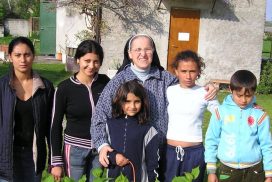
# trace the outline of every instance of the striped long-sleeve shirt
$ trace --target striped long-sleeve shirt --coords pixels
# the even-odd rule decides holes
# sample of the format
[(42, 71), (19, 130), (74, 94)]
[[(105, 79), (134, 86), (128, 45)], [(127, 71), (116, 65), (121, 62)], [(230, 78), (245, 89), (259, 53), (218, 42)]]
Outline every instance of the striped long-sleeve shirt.
[(51, 157), (52, 155), (51, 165), (63, 165), (63, 157), (62, 153), (63, 147), (63, 121), (64, 115), (66, 118), (66, 125), (64, 133), (64, 143), (89, 149), (93, 148), (91, 140), (90, 130), (89, 130), (91, 123), (91, 118), (95, 108), (95, 105), (103, 89), (110, 79), (105, 75), (96, 75), (91, 85), (89, 86), (82, 84), (73, 76), (68, 79), (61, 82), (55, 91), (54, 101), (53, 108), (51, 128)]

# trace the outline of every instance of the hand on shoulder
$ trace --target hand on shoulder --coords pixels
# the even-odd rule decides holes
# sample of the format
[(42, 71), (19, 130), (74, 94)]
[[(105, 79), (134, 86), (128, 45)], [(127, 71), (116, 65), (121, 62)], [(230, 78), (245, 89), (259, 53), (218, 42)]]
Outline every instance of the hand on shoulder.
[(207, 92), (206, 96), (205, 94), (205, 99), (208, 100), (212, 100), (216, 98), (218, 91), (215, 86), (211, 83), (208, 83), (205, 87), (205, 89)]

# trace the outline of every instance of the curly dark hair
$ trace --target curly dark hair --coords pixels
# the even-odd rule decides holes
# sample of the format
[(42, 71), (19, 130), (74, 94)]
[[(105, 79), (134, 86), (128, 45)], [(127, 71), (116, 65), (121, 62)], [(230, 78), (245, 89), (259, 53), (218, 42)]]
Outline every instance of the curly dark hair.
[(205, 63), (203, 62), (203, 58), (201, 57), (195, 52), (191, 50), (184, 50), (186, 51), (182, 51), (177, 54), (173, 63), (172, 66), (175, 69), (177, 69), (180, 62), (183, 61), (191, 61), (191, 60), (195, 62), (197, 65), (199, 70), (199, 74), (197, 78), (200, 78), (202, 72), (205, 68)]

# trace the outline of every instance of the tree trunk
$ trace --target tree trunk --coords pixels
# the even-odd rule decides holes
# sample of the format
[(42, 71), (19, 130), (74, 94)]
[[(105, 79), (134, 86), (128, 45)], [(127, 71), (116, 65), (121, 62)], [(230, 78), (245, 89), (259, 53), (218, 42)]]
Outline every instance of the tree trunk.
[(97, 14), (96, 19), (95, 23), (96, 21), (95, 32), (95, 39), (100, 45), (101, 41), (101, 32), (102, 16), (102, 7), (98, 6), (97, 9)]

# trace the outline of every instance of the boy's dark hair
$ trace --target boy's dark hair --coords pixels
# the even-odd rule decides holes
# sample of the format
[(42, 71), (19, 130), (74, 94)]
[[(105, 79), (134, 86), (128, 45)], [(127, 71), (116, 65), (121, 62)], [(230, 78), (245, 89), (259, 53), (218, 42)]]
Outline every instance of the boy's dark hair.
[(78, 46), (76, 50), (75, 57), (74, 55), (75, 60), (79, 59), (85, 55), (85, 54), (89, 53), (93, 53), (99, 56), (99, 59), (101, 66), (103, 62), (104, 54), (103, 49), (100, 44), (93, 40), (85, 40), (81, 42)]
[(184, 50), (186, 51), (182, 51), (177, 54), (172, 65), (173, 68), (176, 69), (178, 68), (179, 62), (184, 61), (188, 61), (193, 60), (197, 65), (199, 70), (199, 74), (197, 78), (200, 78), (200, 76), (205, 67), (205, 63), (203, 62), (203, 58), (201, 57), (195, 52), (191, 50)]
[(19, 44), (24, 44), (28, 46), (31, 51), (33, 55), (35, 55), (35, 51), (34, 46), (32, 42), (29, 38), (20, 36), (21, 37), (17, 37), (12, 40), (9, 44), (8, 50), (8, 54), (11, 54), (15, 46), (17, 46)]
[(257, 80), (254, 74), (251, 72), (247, 70), (237, 70), (232, 76), (230, 82), (230, 87), (231, 91), (236, 90), (240, 91), (241, 89), (245, 88), (245, 92), (247, 93), (252, 91), (255, 92), (256, 90), (257, 84)]
[(122, 106), (126, 101), (127, 100), (127, 96), (129, 93), (133, 93), (136, 96), (140, 98), (141, 102), (141, 108), (139, 112), (136, 116), (138, 119), (139, 124), (141, 124), (146, 123), (149, 119), (149, 104), (146, 93), (144, 87), (135, 80), (130, 81), (126, 82), (119, 87), (114, 98), (113, 97), (112, 106), (112, 112), (113, 118), (117, 118), (122, 117), (125, 115), (123, 111)]

